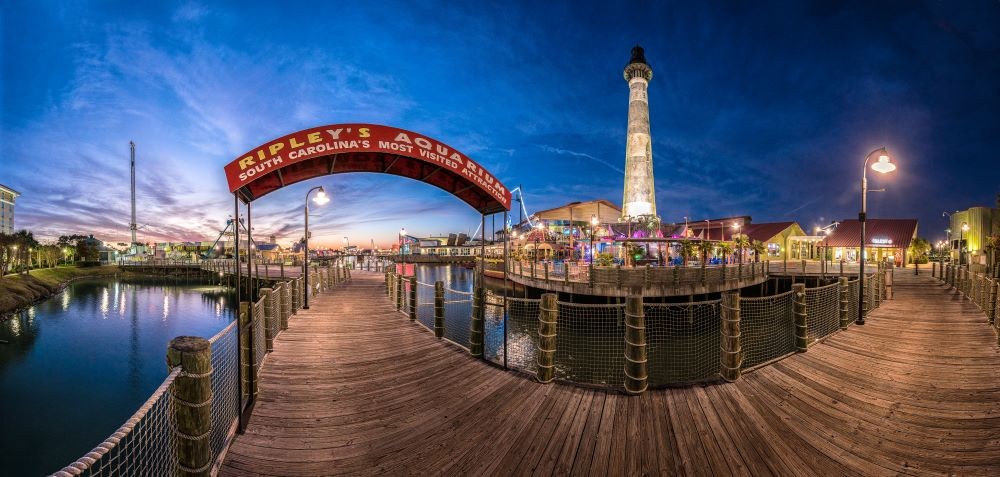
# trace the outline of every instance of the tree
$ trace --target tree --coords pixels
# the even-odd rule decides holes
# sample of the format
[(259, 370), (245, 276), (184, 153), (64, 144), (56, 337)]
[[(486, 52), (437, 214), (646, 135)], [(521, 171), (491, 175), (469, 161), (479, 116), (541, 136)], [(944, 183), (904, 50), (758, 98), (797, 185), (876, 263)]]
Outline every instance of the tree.
[(691, 240), (685, 239), (680, 242), (680, 250), (683, 262), (683, 267), (688, 265), (689, 258), (693, 257), (697, 251), (697, 247)]
[(754, 255), (755, 262), (760, 262), (760, 257), (765, 254), (767, 250), (765, 245), (760, 241), (754, 240), (751, 245)]
[(748, 250), (749, 252), (751, 245), (750, 240), (745, 234), (740, 234), (735, 237), (734, 241), (734, 245), (739, 251), (740, 253), (739, 260), (741, 264), (744, 256)]
[(722, 262), (726, 264), (726, 259), (728, 255), (732, 254), (733, 250), (733, 244), (729, 242), (720, 242), (718, 246), (719, 251), (722, 257)]
[(986, 238), (984, 248), (988, 254), (988, 271), (994, 272), (998, 261), (998, 256), (997, 251), (1000, 250), (1000, 234), (992, 234)]
[(930, 242), (926, 239), (917, 236), (911, 243), (909, 249), (909, 253), (911, 258), (911, 262), (917, 264), (926, 264), (928, 261), (928, 255), (932, 247)]

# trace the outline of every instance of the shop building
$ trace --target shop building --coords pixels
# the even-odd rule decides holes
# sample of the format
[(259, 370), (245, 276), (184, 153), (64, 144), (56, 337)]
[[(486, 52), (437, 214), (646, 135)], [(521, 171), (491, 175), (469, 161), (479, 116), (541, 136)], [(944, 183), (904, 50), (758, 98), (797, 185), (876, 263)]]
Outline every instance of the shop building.
[(950, 245), (951, 260), (958, 263), (959, 253), (964, 253), (963, 263), (975, 265), (985, 265), (989, 259), (990, 245), (991, 238), (1000, 236), (1000, 196), (998, 196), (996, 208), (977, 206), (950, 214), (950, 226), (946, 231)]
[[(900, 267), (907, 262), (906, 254), (912, 242), (917, 236), (918, 223), (916, 219), (867, 219), (866, 224), (866, 261), (889, 261)], [(816, 245), (829, 250), (828, 257), (834, 261), (857, 262), (861, 243), (860, 236), (861, 230), (859, 220), (840, 220), (837, 226)]]

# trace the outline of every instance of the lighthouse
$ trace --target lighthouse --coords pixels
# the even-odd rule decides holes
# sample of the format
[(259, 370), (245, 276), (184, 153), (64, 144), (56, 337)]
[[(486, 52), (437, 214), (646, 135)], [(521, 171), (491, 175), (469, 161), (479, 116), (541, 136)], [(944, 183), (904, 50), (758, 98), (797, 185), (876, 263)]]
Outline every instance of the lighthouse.
[(626, 143), (625, 173), (622, 215), (622, 220), (650, 220), (657, 221), (653, 172), (648, 100), (647, 92), (648, 84), (652, 77), (652, 69), (646, 61), (643, 48), (637, 45), (631, 50), (631, 58), (624, 70), (624, 77), (629, 86), (629, 97), (628, 120)]

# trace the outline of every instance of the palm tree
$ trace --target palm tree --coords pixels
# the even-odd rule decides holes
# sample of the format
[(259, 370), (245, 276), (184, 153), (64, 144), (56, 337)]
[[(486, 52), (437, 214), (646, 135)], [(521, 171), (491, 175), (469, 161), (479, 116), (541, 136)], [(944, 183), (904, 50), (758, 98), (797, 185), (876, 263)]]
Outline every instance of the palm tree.
[(986, 237), (984, 249), (989, 253), (989, 262), (988, 271), (995, 272), (995, 268), (997, 263), (997, 251), (1000, 250), (1000, 234), (994, 234)]
[(743, 256), (750, 248), (750, 240), (745, 234), (741, 234), (735, 237), (735, 246), (739, 248), (740, 254), (739, 260), (741, 264), (743, 260)]
[(729, 242), (720, 242), (718, 247), (720, 252), (722, 256), (722, 262), (726, 264), (726, 257), (733, 252), (733, 244)]
[(680, 250), (683, 262), (683, 266), (687, 266), (690, 257), (694, 256), (697, 250), (697, 247), (691, 240), (685, 239), (680, 242)]
[(754, 253), (755, 263), (760, 263), (760, 258), (766, 251), (766, 246), (760, 241), (754, 240), (751, 245), (752, 249)]

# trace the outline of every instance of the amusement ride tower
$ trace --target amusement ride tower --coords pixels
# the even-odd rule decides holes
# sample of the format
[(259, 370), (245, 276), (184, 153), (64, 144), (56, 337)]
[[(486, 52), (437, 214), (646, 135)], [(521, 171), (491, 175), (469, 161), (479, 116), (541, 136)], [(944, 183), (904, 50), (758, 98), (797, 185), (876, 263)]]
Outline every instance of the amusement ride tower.
[(652, 77), (652, 70), (646, 61), (643, 48), (637, 45), (632, 49), (630, 63), (624, 68), (624, 77), (629, 85), (629, 100), (625, 173), (622, 220), (629, 221), (659, 221), (656, 211), (655, 192), (654, 187), (647, 87)]

